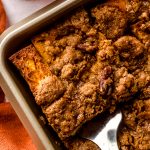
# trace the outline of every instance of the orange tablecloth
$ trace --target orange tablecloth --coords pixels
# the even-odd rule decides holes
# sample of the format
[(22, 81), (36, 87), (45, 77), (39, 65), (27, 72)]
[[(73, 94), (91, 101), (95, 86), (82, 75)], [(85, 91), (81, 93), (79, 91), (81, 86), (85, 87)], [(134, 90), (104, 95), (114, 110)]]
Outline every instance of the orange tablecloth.
[(28, 134), (24, 128), (22, 124), (18, 118), (16, 114), (12, 108), (9, 102), (5, 102), (7, 103), (0, 103), (0, 150), (36, 150), (36, 148)]

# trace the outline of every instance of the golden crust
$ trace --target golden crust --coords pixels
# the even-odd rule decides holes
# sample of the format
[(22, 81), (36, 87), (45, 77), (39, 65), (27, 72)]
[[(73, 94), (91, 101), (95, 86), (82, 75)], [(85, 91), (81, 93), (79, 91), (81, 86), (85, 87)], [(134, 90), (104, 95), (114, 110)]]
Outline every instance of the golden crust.
[[(16, 53), (9, 58), (13, 63), (19, 70), (29, 85), (30, 88), (32, 92), (35, 97), (36, 102), (40, 105), (46, 102), (50, 102), (50, 104), (53, 100), (57, 99), (58, 96), (62, 94), (65, 89), (63, 85), (59, 79), (55, 76), (51, 74), (50, 70), (47, 64), (44, 63), (41, 57), (33, 46), (34, 45), (29, 45)], [(43, 83), (45, 83), (45, 86), (46, 88), (43, 87)], [(48, 87), (52, 86), (51, 87), (51, 88)], [(49, 82), (48, 84), (46, 83)]]
[(44, 65), (43, 61), (40, 56), (37, 52), (35, 48), (31, 45), (29, 45), (16, 53), (9, 58), (14, 64), (21, 72), (21, 73), (25, 79), (28, 83), (33, 93), (35, 90), (36, 86), (37, 86), (39, 81), (46, 76), (52, 75), (51, 74), (50, 70), (49, 72), (49, 68), (45, 63)]

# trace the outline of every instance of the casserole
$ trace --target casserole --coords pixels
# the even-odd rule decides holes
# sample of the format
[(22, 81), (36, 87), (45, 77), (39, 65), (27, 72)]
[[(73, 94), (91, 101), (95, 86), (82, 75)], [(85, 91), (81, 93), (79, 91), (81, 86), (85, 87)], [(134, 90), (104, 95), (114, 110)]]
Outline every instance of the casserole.
[[(78, 101), (75, 99), (69, 104), (70, 101), (68, 101), (66, 99), (59, 100), (51, 106), (48, 106), (49, 109), (41, 108), (46, 116), (48, 116), (48, 121), (52, 127), (57, 131), (63, 131), (62, 134), (58, 134), (60, 138), (66, 138), (74, 134), (74, 132), (70, 132), (70, 134), (66, 134), (68, 131), (73, 131), (68, 129), (73, 129), (69, 127), (68, 128), (63, 128), (66, 127), (66, 122), (69, 120), (69, 125), (75, 124), (73, 126), (79, 125), (70, 119), (68, 119), (68, 111), (65, 110), (71, 110), (71, 114), (69, 114), (69, 117), (72, 116), (73, 119), (78, 117), (75, 116), (79, 116), (79, 120), (83, 121), (84, 115), (81, 116), (80, 114), (85, 114), (85, 116), (89, 116), (84, 113), (86, 111), (80, 112), (79, 108), (83, 108), (75, 104), (76, 102), (86, 107), (87, 114), (91, 112), (95, 115), (94, 110), (99, 110), (100, 107), (97, 107), (89, 105), (89, 109), (83, 104), (90, 104), (91, 101), (87, 101), (88, 97), (95, 95), (96, 92), (96, 96), (101, 96), (97, 98), (94, 96), (92, 100), (102, 100), (106, 105), (105, 96), (108, 96), (111, 94), (112, 101), (109, 101), (108, 97), (108, 104), (114, 103), (112, 106), (115, 106), (116, 103), (121, 101), (127, 101), (136, 98), (136, 94), (139, 93), (139, 95), (141, 97), (142, 91), (141, 89), (143, 87), (148, 91), (146, 86), (147, 86), (150, 80), (147, 70), (145, 70), (140, 72), (134, 69), (143, 68), (147, 69), (147, 66), (141, 66), (144, 65), (144, 62), (148, 60), (147, 55), (147, 50), (145, 50), (144, 45), (133, 36), (126, 35), (125, 31), (125, 36), (123, 36), (118, 39), (112, 44), (111, 41), (107, 40), (112, 38), (116, 38), (123, 34), (129, 18), (117, 6), (103, 5), (99, 5), (92, 10), (92, 16), (91, 23), (96, 21), (96, 27), (100, 31), (105, 33), (108, 39), (105, 39), (105, 36), (102, 36), (101, 32), (99, 38), (96, 36), (95, 41), (98, 41), (99, 44), (97, 48), (98, 51), (95, 59), (97, 63), (94, 64), (89, 75), (89, 78), (86, 78), (86, 76), (83, 76), (82, 80), (85, 81), (85, 84), (79, 86), (79, 91), (77, 90)], [(14, 60), (14, 64), (20, 64), (18, 68), (19, 70), (25, 67), (24, 66), (32, 70), (35, 70), (32, 68), (29, 62), (32, 62), (32, 58), (37, 59), (33, 56), (38, 56), (29, 54), (36, 54), (36, 52), (32, 46), (26, 47), (26, 45), (29, 45), (30, 37), (35, 35), (43, 29), (45, 30), (48, 26), (52, 26), (52, 23), (60, 20), (59, 17), (63, 18), (62, 15), (69, 16), (65, 14), (71, 9), (74, 8), (85, 1), (81, 1), (81, 3), (74, 3), (73, 7), (70, 6), (72, 3), (68, 7), (65, 5), (66, 10), (60, 9), (57, 10), (57, 6), (50, 10), (57, 10), (53, 12), (52, 16), (48, 16), (47, 20), (44, 20), (39, 23), (34, 19), (27, 23), (26, 30), (21, 30), (22, 32), (19, 32), (13, 37), (14, 39), (9, 41), (9, 47), (6, 46), (9, 49), (9, 55), (6, 52), (2, 53), (3, 58)], [(47, 130), (50, 131), (50, 136), (47, 134), (54, 147), (57, 149), (62, 148), (61, 145), (55, 147), (55, 143), (59, 143), (57, 139), (55, 140), (56, 136), (50, 128), (45, 129), (46, 125), (43, 126), (45, 124), (44, 116), (41, 115), (40, 110), (36, 113), (39, 107), (35, 106), (30, 91), (29, 91), (22, 77), (19, 75), (17, 70), (6, 59), (4, 64), (6, 69), (8, 65), (11, 68), (9, 73), (17, 85), (24, 88), (19, 88), (26, 100), (27, 106), (30, 106), (31, 111), (27, 117), (30, 122), (33, 122), (32, 126), (34, 127), (34, 130), (38, 124), (35, 125), (36, 120), (32, 121), (34, 118), (31, 117), (32, 111), (35, 114), (36, 118), (45, 131), (48, 133)], [(39, 94), (35, 92), (38, 96), (36, 99), (39, 105), (43, 104), (43, 100), (39, 99), (38, 98), (41, 93), (51, 93), (50, 90), (53, 94), (50, 94), (50, 99), (43, 99), (48, 102), (49, 100), (53, 100), (59, 97), (59, 90), (61, 94), (65, 91), (63, 87), (61, 90), (60, 87), (62, 86), (59, 80), (56, 80), (59, 88), (54, 88), (55, 90), (52, 90), (52, 88), (44, 88), (44, 90), (40, 90), (43, 89), (43, 82), (49, 83), (45, 85), (51, 85), (54, 80), (51, 80), (57, 77), (52, 76), (43, 80), (38, 88)], [(77, 53), (78, 52), (71, 49), (67, 49), (63, 51), (64, 53), (61, 56), (72, 56), (68, 58), (66, 62), (75, 63), (76, 64), (78, 61), (70, 61), (74, 55), (69, 55), (70, 53), (66, 53), (67, 52)], [(84, 42), (76, 46), (81, 50), (84, 50), (88, 52), (94, 48), (93, 46), (92, 49), (87, 48), (82, 45)], [(59, 76), (59, 67), (57, 68), (57, 65), (54, 68), (53, 66), (50, 68), (52, 72), (57, 76)], [(117, 25), (118, 29), (116, 30), (112, 28), (107, 28), (109, 25), (115, 25), (117, 21), (118, 23), (122, 23)], [(96, 42), (93, 42), (93, 38), (86, 38), (84, 40), (87, 41), (84, 43), (89, 44), (91, 40), (91, 44), (96, 43)], [(106, 25), (105, 22), (108, 21), (108, 18), (112, 17), (111, 13), (108, 13), (108, 10), (113, 13), (113, 19)], [(61, 73), (61, 79), (66, 77), (64, 73), (65, 73), (66, 68), (63, 68)], [(68, 32), (56, 32), (58, 35), (66, 35)], [(8, 86), (11, 88), (12, 92), (14, 88), (13, 86), (9, 86), (13, 84), (7, 82)], [(43, 55), (46, 61), (49, 63), (52, 61)], [(18, 96), (18, 101), (21, 107), (23, 105)], [(109, 60), (113, 60), (108, 64), (106, 60), (110, 58), (114, 58)], [(56, 110), (63, 110), (60, 116)], [(23, 61), (25, 57), (29, 58), (26, 63)], [(44, 45), (50, 45), (48, 39)], [(6, 78), (6, 71), (3, 77), (8, 81), (8, 78)], [(41, 37), (46, 37), (47, 34), (41, 34)], [(7, 40), (7, 34), (2, 42)], [(98, 77), (96, 81), (93, 75), (96, 75)], [(94, 89), (91, 92), (84, 89)], [(69, 97), (67, 94), (64, 94), (64, 98)], [(37, 39), (32, 41), (33, 44), (36, 43)], [(17, 41), (18, 43), (17, 47), (12, 42), (15, 43)], [(133, 52), (138, 52), (135, 58), (135, 57)], [(66, 59), (57, 59), (62, 61), (58, 61), (61, 62)], [(113, 69), (111, 66), (114, 63), (115, 66)], [(22, 49), (22, 50), (16, 53), (18, 49)], [(62, 6), (67, 1), (58, 6)], [(22, 40), (22, 35), (26, 37)], [(80, 20), (77, 16), (77, 22)], [(112, 86), (114, 85), (114, 90), (112, 90)], [(24, 109), (26, 115), (28, 112)], [(41, 49), (39, 50), (42, 57)], [(16, 96), (20, 92), (14, 94)], [(35, 24), (30, 24), (33, 21)], [(38, 41), (43, 43), (43, 40)], [(27, 74), (27, 79), (30, 78)], [(104, 17), (106, 13), (108, 16)], [(32, 32), (29, 31), (28, 30), (32, 29)], [(30, 57), (26, 56), (25, 54), (29, 55)], [(48, 77), (50, 73), (46, 74)], [(72, 32), (72, 29), (68, 30)], [(50, 55), (53, 51), (50, 51)], [(40, 72), (46, 72), (41, 70)], [(35, 77), (30, 81), (33, 81)], [(62, 124), (60, 124), (58, 118)], [(46, 51), (49, 50), (45, 48)], [(25, 50), (28, 49), (32, 51)], [(140, 57), (140, 62), (138, 58)], [(139, 83), (144, 83), (144, 85)], [(103, 106), (98, 104), (98, 106)], [(38, 133), (39, 130), (35, 132)], [(135, 31), (132, 31), (135, 34)], [(104, 47), (107, 46), (107, 49)], [(23, 47), (26, 47), (24, 50)], [(12, 53), (14, 56), (11, 56)], [(49, 149), (50, 147), (45, 148)], [(114, 36), (112, 36), (114, 32)], [(36, 60), (40, 60), (40, 58)], [(88, 82), (92, 82), (90, 84)], [(47, 91), (45, 89), (49, 89)], [(114, 107), (112, 111), (115, 109)], [(116, 52), (117, 49), (118, 53)], [(2, 70), (4, 72), (4, 69)], [(19, 79), (19, 81), (16, 80)], [(116, 100), (116, 102), (113, 101)], [(42, 139), (40, 141), (43, 141)]]

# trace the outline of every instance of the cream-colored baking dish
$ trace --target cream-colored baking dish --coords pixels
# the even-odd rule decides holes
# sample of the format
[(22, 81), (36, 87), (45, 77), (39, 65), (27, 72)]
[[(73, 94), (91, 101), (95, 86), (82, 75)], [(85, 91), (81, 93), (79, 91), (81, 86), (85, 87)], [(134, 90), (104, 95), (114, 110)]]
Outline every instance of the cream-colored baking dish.
[(59, 139), (54, 131), (48, 126), (43, 123), (42, 119), (42, 114), (40, 110), (36, 104), (32, 95), (26, 83), (21, 76), (14, 66), (9, 62), (8, 58), (14, 53), (24, 46), (28, 44), (31, 38), (32, 37), (49, 26), (55, 21), (61, 17), (66, 16), (72, 10), (77, 7), (80, 7), (83, 3), (87, 3), (88, 0), (56, 0), (56, 1), (37, 12), (13, 26), (8, 29), (1, 35), (0, 40), (0, 85), (4, 91), (7, 97), (20, 119), (32, 138), (35, 144), (39, 150), (54, 150), (64, 149), (63, 145)]

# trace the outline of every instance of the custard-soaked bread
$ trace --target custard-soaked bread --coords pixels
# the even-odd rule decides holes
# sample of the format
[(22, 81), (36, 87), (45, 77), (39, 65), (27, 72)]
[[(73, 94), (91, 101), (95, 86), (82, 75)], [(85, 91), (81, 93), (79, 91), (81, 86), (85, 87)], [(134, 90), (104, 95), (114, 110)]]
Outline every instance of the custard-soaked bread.
[(47, 64), (44, 63), (41, 57), (36, 50), (32, 45), (29, 45), (16, 53), (9, 58), (13, 63), (19, 70), (27, 82), (32, 92), (35, 97), (36, 102), (40, 105), (47, 102), (51, 103), (51, 102), (59, 97), (65, 90), (65, 88), (62, 83), (56, 76), (51, 74), (50, 70)]

